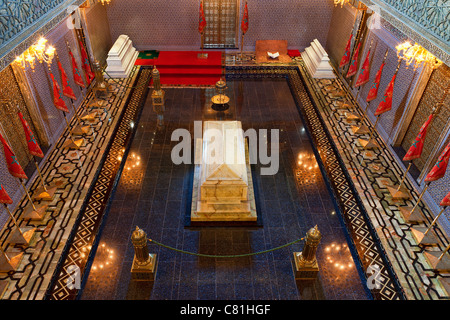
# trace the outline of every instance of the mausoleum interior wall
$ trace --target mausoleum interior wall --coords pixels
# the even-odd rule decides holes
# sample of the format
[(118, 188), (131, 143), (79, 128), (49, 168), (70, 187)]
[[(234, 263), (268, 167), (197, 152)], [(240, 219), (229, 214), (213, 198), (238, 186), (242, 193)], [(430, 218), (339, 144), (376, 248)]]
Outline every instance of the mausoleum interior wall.
[[(53, 101), (53, 89), (49, 70), (46, 63), (41, 64), (37, 62), (34, 71), (27, 69), (25, 74), (36, 109), (35, 115), (39, 116), (40, 124), (33, 123), (33, 120), (24, 112), (25, 119), (29, 122), (32, 129), (40, 125), (45, 132), (45, 135), (48, 139), (49, 152), (60, 136), (66, 125), (62, 111), (55, 108)], [(74, 30), (68, 28), (65, 19), (58, 26), (45, 36), (49, 43), (55, 47), (57, 55), (68, 77), (69, 83), (77, 98), (74, 102), (75, 109), (79, 106), (86, 93), (86, 89), (83, 89), (74, 83), (73, 79), (71, 63), (66, 41), (68, 42), (77, 62), (78, 66), (81, 72), (81, 59)], [(14, 202), (9, 209), (15, 208), (25, 194), (17, 178), (12, 177), (8, 172), (5, 161), (0, 161), (0, 181), (3, 185)], [(0, 74), (0, 87), (11, 97), (25, 108), (29, 109), (15, 88), (5, 82), (14, 80), (14, 74), (9, 66)], [(18, 155), (21, 166), (25, 167), (30, 160), (26, 150), (26, 145), (18, 139), (10, 139), (10, 145), (14, 152)], [(57, 64), (56, 55), (51, 65), (51, 71), (61, 87), (61, 78)], [(69, 121), (74, 115), (74, 109), (72, 108), (70, 99), (62, 96), (70, 112), (66, 114)], [(8, 216), (3, 206), (0, 210), (0, 227), (2, 227), (7, 220)], [(23, 132), (20, 122), (16, 120), (14, 130), (18, 132)], [(33, 179), (37, 172), (32, 175), (28, 176), (29, 180)], [(9, 121), (7, 116), (0, 121)], [(17, 113), (11, 116), (17, 117)], [(33, 133), (38, 136), (36, 131)]]
[[(106, 7), (113, 43), (122, 33), (129, 36), (137, 50), (199, 50), (201, 46), (201, 38), (198, 31), (199, 1), (184, 0), (164, 1), (114, 0)], [(324, 0), (286, 0), (280, 1), (264, 0), (248, 1), (249, 19), (249, 29), (244, 38), (244, 51), (255, 51), (256, 40), (287, 40), (289, 49), (305, 49), (316, 37), (324, 47), (327, 40), (330, 21), (334, 6), (332, 1)], [(240, 9), (238, 23), (238, 43), (240, 46), (240, 25), (245, 1), (240, 1)]]

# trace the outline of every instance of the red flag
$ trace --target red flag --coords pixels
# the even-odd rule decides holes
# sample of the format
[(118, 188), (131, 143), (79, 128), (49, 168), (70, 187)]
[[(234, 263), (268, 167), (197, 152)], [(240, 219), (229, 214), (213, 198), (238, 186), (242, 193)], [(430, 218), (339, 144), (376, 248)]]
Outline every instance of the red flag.
[(360, 41), (359, 43), (352, 58), (352, 60), (346, 76), (346, 77), (350, 77), (356, 74), (357, 70), (358, 60), (359, 51), (361, 43)]
[(425, 181), (428, 182), (435, 181), (443, 177), (444, 177), (446, 171), (450, 156), (450, 143), (449, 143), (444, 150), (438, 159), (437, 163), (435, 165), (425, 178)]
[(391, 110), (392, 106), (392, 102), (393, 92), (396, 75), (396, 73), (395, 73), (392, 78), (386, 89), (382, 100), (379, 104), (375, 112), (376, 117), (377, 116), (381, 114), (390, 110)]
[(340, 63), (339, 67), (342, 67), (349, 63), (350, 57), (350, 50), (351, 42), (353, 34), (351, 34), (346, 46), (345, 51)]
[(55, 107), (62, 111), (66, 112), (70, 112), (69, 111), (64, 101), (61, 96), (60, 92), (60, 88), (54, 77), (54, 76), (51, 72), (50, 75), (53, 83), (53, 87), (54, 103)]
[(12, 176), (17, 177), (15, 178), (27, 179), (27, 176), (18, 162), (14, 153), (6, 141), (0, 133), (0, 141), (2, 142), (4, 151), (5, 159), (7, 163), (8, 170)]
[(419, 131), (418, 135), (406, 154), (403, 159), (403, 161), (410, 161), (418, 158), (421, 156), (423, 148), (425, 138), (427, 133), (427, 129), (432, 120), (433, 116), (433, 114), (431, 114), (428, 119), (422, 126)]
[(365, 60), (363, 64), (356, 82), (355, 87), (357, 87), (366, 83), (369, 81), (370, 71), (370, 63), (369, 58), (370, 54), (370, 50), (369, 50), (366, 56)]
[(62, 66), (61, 62), (58, 59), (58, 67), (60, 71), (61, 75), (63, 89), (63, 93), (65, 96), (74, 100), (76, 100), (76, 97), (72, 89), (69, 84), (66, 72), (65, 71)]
[(249, 21), (248, 10), (247, 1), (246, 1), (244, 9), (243, 17), (242, 19), (241, 26), (242, 34), (245, 34), (248, 30), (249, 25)]
[(0, 184), (0, 203), (7, 204), (12, 204), (13, 202), (12, 200), (7, 193), (2, 184)]
[(85, 48), (82, 42), (80, 41), (81, 54), (82, 60), (82, 67), (85, 72), (86, 80), (88, 85), (91, 83), (95, 76), (91, 69), (89, 62), (88, 56), (86, 52)]
[(384, 68), (385, 64), (385, 62), (383, 62), (380, 67), (372, 84), (372, 86), (369, 91), (366, 101), (369, 102), (375, 99), (376, 99), (380, 82), (383, 68)]
[(203, 1), (200, 2), (199, 17), (199, 24), (198, 29), (199, 33), (203, 33), (206, 26), (207, 25), (203, 8)]
[(445, 206), (450, 206), (450, 191), (442, 200), (440, 203), (440, 206), (447, 207)]
[(22, 113), (19, 110), (18, 114), (23, 126), (26, 138), (29, 151), (30, 154), (36, 156), (43, 158), (45, 156), (44, 155), (38, 144), (32, 131), (27, 122), (24, 118)]
[(72, 52), (69, 49), (69, 53), (71, 57), (72, 68), (74, 80), (75, 83), (82, 87), (85, 87), (85, 85), (82, 78), (80, 73), (75, 59)]

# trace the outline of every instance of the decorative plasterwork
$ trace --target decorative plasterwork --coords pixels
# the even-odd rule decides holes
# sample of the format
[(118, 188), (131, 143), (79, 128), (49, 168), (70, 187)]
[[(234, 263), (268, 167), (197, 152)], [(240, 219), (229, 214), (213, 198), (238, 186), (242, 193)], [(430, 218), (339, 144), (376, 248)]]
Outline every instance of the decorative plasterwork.
[(35, 42), (40, 36), (44, 35), (60, 23), (72, 12), (86, 0), (0, 0), (0, 70), (4, 69), (14, 60), (16, 56), (22, 53)]
[(362, 2), (377, 13), (394, 27), (412, 40), (417, 42), (446, 64), (450, 66), (450, 35), (448, 31), (450, 28), (450, 0), (362, 0)]

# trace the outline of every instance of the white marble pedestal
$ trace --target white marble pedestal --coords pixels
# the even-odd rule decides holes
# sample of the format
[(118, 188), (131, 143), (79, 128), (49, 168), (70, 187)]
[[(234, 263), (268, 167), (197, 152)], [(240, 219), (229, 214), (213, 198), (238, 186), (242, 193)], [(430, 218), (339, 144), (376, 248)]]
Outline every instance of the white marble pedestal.
[(132, 45), (132, 42), (127, 35), (120, 35), (110, 50), (106, 61), (107, 63), (106, 73), (105, 77), (116, 78), (127, 78), (129, 75), (134, 65), (139, 53)]
[(314, 39), (310, 47), (307, 47), (301, 56), (304, 61), (307, 68), (309, 72), (313, 78), (334, 78), (336, 77), (330, 64), (328, 55), (318, 40)]

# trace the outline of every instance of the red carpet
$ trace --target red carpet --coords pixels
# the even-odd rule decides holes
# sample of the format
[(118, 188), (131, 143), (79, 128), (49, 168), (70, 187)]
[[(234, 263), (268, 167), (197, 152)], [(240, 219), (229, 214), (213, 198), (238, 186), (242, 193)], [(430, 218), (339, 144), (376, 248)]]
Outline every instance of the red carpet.
[(213, 85), (222, 77), (222, 52), (218, 51), (205, 51), (209, 56), (205, 59), (198, 58), (198, 54), (201, 51), (161, 51), (157, 59), (137, 59), (135, 65), (156, 65), (156, 68), (159, 70), (161, 79), (161, 84), (166, 85)]

